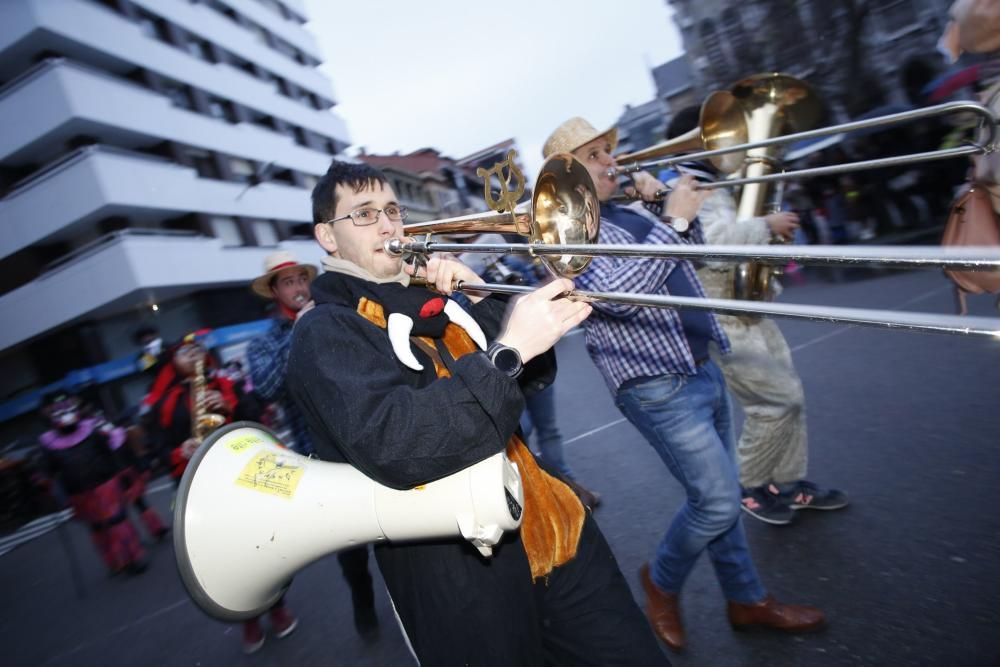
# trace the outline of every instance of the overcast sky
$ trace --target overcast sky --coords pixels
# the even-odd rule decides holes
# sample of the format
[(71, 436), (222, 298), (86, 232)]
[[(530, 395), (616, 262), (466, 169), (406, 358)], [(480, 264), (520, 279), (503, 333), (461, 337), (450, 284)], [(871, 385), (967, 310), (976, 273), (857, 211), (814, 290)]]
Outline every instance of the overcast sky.
[(338, 102), (333, 111), (346, 120), (354, 153), (360, 145), (374, 153), (406, 152), (429, 146), (456, 158), (514, 136), (531, 181), (541, 164), (541, 147), (549, 133), (562, 121), (579, 114), (600, 128), (613, 125), (627, 104), (637, 105), (652, 100), (656, 92), (649, 69), (683, 53), (680, 38), (665, 0), (509, 0), (505, 2), (388, 0), (306, 0), (309, 24), (326, 58), (321, 70), (331, 77)]

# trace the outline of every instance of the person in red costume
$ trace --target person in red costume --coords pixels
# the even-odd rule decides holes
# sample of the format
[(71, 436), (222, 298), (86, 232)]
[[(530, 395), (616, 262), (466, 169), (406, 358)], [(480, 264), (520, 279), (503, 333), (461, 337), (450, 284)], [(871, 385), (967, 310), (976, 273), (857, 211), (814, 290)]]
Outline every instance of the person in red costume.
[(102, 429), (100, 420), (85, 415), (79, 397), (68, 392), (58, 391), (47, 396), (41, 412), (51, 424), (51, 429), (42, 434), (39, 440), (47, 469), (68, 497), (68, 505), (74, 510), (74, 518), (89, 525), (92, 540), (112, 575), (123, 571), (138, 575), (146, 569), (145, 554), (137, 532), (127, 516), (127, 501), (119, 480), (122, 465), (119, 454), (125, 439), (124, 430), (119, 428)]
[(200, 444), (200, 440), (194, 436), (192, 428), (192, 382), (197, 374), (198, 362), (202, 364), (204, 385), (203, 408), (205, 412), (220, 415), (225, 423), (243, 419), (256, 420), (259, 415), (251, 414), (251, 401), (246, 400), (241, 390), (222, 374), (217, 372), (215, 361), (202, 342), (209, 330), (200, 330), (184, 337), (171, 351), (169, 362), (162, 367), (145, 402), (151, 406), (152, 439), (160, 450), (170, 450), (171, 475), (177, 484), (185, 469), (188, 461)]

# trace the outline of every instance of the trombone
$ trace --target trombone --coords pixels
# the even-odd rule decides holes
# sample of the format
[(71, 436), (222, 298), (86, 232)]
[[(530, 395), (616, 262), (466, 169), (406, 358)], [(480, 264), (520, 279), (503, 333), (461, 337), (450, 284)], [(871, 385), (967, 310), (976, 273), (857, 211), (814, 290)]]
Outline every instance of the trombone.
[[(530, 207), (521, 205), (508, 212), (477, 214), (407, 225), (402, 228), (407, 235), (426, 234), (425, 241), (388, 239), (383, 246), (388, 254), (410, 258), (437, 252), (515, 253), (535, 256), (555, 275), (571, 278), (584, 273), (593, 257), (631, 257), (733, 261), (755, 261), (782, 264), (793, 260), (803, 264), (862, 265), (878, 264), (899, 268), (943, 268), (965, 270), (1000, 270), (1000, 249), (994, 247), (933, 249), (868, 246), (845, 252), (841, 247), (815, 246), (811, 248), (681, 245), (597, 245), (601, 206), (587, 169), (569, 153), (551, 156), (544, 164), (534, 187)], [(745, 301), (571, 290), (564, 297), (591, 302), (612, 302), (662, 308), (693, 308), (737, 315), (753, 315), (937, 333), (984, 336), (1000, 339), (1000, 320), (990, 318), (767, 303)], [(529, 244), (473, 244), (434, 242), (429, 235), (447, 232), (500, 232), (529, 236)], [(455, 288), (461, 291), (519, 294), (533, 290), (529, 287), (459, 281)]]
[[(608, 175), (612, 177), (689, 161), (710, 160), (722, 173), (731, 173), (739, 168), (747, 151), (757, 148), (768, 148), (869, 128), (890, 126), (932, 117), (966, 112), (979, 116), (982, 121), (976, 141), (959, 147), (783, 172), (697, 184), (698, 189), (710, 189), (789, 180), (970, 156), (991, 154), (997, 150), (997, 120), (987, 107), (973, 102), (952, 102), (806, 131), (783, 135), (748, 143), (734, 143), (747, 135), (744, 118), (734, 113), (726, 91), (718, 91), (709, 96), (702, 109), (700, 127), (684, 135), (643, 150), (617, 156), (616, 161), (629, 163), (608, 170)], [(654, 197), (661, 198), (668, 195), (670, 188), (658, 190)], [(706, 148), (698, 152), (675, 155), (693, 148)], [(635, 199), (627, 194), (618, 199)]]

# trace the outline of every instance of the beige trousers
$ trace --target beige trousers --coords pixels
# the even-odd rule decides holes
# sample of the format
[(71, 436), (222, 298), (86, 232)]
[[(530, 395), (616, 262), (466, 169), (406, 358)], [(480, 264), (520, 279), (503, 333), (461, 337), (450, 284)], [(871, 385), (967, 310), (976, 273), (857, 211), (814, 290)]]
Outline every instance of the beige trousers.
[[(720, 315), (718, 319), (730, 342), (732, 350), (729, 355), (715, 355), (715, 360), (722, 369), (729, 388), (743, 408), (745, 419), (738, 443), (738, 455), (741, 484), (745, 487), (759, 486), (770, 482), (783, 483), (806, 478), (808, 449), (804, 396), (801, 381), (793, 365), (790, 350), (777, 325), (769, 319), (751, 319)], [(732, 272), (703, 269), (698, 272), (710, 296), (731, 299), (728, 277)]]

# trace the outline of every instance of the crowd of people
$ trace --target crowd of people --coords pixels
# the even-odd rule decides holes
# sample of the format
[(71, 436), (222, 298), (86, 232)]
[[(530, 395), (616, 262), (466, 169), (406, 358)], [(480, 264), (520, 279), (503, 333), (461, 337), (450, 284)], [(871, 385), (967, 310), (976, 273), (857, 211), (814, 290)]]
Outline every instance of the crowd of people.
[[(145, 499), (146, 484), (157, 470), (179, 482), (193, 454), (214, 428), (244, 419), (271, 425), (279, 413), (291, 447), (302, 455), (351, 465), (386, 487), (408, 489), (439, 479), (502, 451), (518, 465), (526, 495), (522, 528), (503, 537), (488, 560), (465, 539), (380, 544), (373, 549), (402, 631), (420, 664), (573, 665), (667, 665), (660, 643), (677, 652), (687, 645), (681, 600), (686, 579), (703, 553), (715, 569), (731, 626), (794, 633), (820, 630), (827, 618), (818, 606), (784, 603), (770, 594), (748, 544), (742, 517), (784, 526), (802, 510), (838, 510), (849, 505), (846, 493), (809, 480), (805, 396), (787, 344), (771, 320), (607, 302), (588, 304), (564, 297), (574, 282), (545, 276), (524, 259), (433, 257), (411, 265), (385, 250), (384, 242), (403, 237), (404, 209), (385, 174), (371, 165), (334, 161), (312, 191), (313, 235), (325, 254), (321, 271), (284, 250), (270, 254), (250, 289), (273, 306), (272, 326), (247, 346), (245, 361), (222, 366), (205, 342), (210, 331), (194, 331), (168, 346), (153, 327), (137, 331), (138, 366), (150, 379), (149, 391), (124, 425), (111, 424), (85, 395), (62, 391), (46, 396), (42, 412), (50, 427), (39, 440), (47, 474), (89, 534), (110, 575), (139, 575), (149, 566), (142, 533), (154, 544), (169, 536), (170, 526)], [(864, 180), (847, 175), (788, 192), (793, 209), (740, 220), (729, 192), (696, 188), (721, 177), (707, 161), (684, 164), (675, 173), (633, 174), (634, 204), (615, 203), (617, 129), (599, 129), (577, 116), (557, 126), (544, 144), (543, 157), (569, 153), (585, 167), (597, 189), (601, 244), (764, 244), (774, 236), (825, 243), (846, 241), (853, 207), (874, 211), (908, 206), (919, 213), (913, 192), (940, 199), (947, 196), (897, 173), (899, 202), (879, 208), (868, 202)], [(555, 409), (556, 343), (578, 325), (584, 330), (587, 350), (622, 415), (639, 431), (685, 494), (654, 551), (636, 575), (646, 603), (641, 609), (593, 516), (602, 498), (580, 481), (567, 461)], [(732, 265), (603, 255), (576, 279), (575, 287), (592, 291), (732, 298)], [(367, 545), (337, 553), (351, 593), (356, 631), (368, 641), (379, 634)], [(263, 616), (243, 623), (242, 646), (248, 654), (261, 649), (267, 633), (286, 638), (299, 624), (283, 597)], [(535, 292), (512, 300), (485, 293), (455, 294), (457, 281), (479, 282), (480, 278), (537, 285)], [(676, 113), (667, 138), (682, 135), (697, 124), (697, 108)], [(399, 337), (388, 323), (401, 315), (411, 328)], [(734, 398), (746, 417), (739, 435), (733, 417)], [(611, 444), (606, 457), (629, 456)], [(655, 196), (669, 184), (672, 192), (664, 201)]]
[[(294, 322), (312, 306), (308, 288), (317, 271), (315, 266), (299, 263), (291, 253), (280, 251), (266, 257), (264, 271), (250, 286), (258, 296), (273, 302), (274, 317), (269, 331), (252, 341), (246, 351), (246, 371), (238, 359), (222, 365), (205, 343), (210, 331), (206, 329), (191, 332), (167, 347), (156, 328), (145, 326), (136, 331), (132, 339), (141, 347), (136, 366), (151, 379), (149, 389), (136, 409), (123, 416), (121, 426), (108, 421), (85, 392), (56, 391), (45, 397), (41, 411), (51, 427), (40, 438), (45, 486), (72, 508), (76, 520), (88, 526), (93, 543), (111, 575), (143, 573), (149, 565), (144, 546), (131, 517), (135, 514), (154, 543), (163, 542), (170, 532), (169, 525), (145, 499), (145, 486), (155, 472), (166, 473), (177, 486), (193, 453), (213, 430), (230, 422), (246, 420), (278, 426), (276, 412), (292, 435), (287, 444), (305, 456), (314, 451), (305, 425), (285, 386), (285, 370)], [(351, 590), (356, 631), (368, 642), (377, 638), (379, 629), (372, 578), (368, 566), (369, 548), (363, 546), (338, 553), (345, 579)], [(299, 621), (281, 599), (268, 612), (271, 633), (278, 639), (292, 634)], [(266, 635), (261, 617), (243, 622), (243, 650), (252, 654), (262, 647)]]

